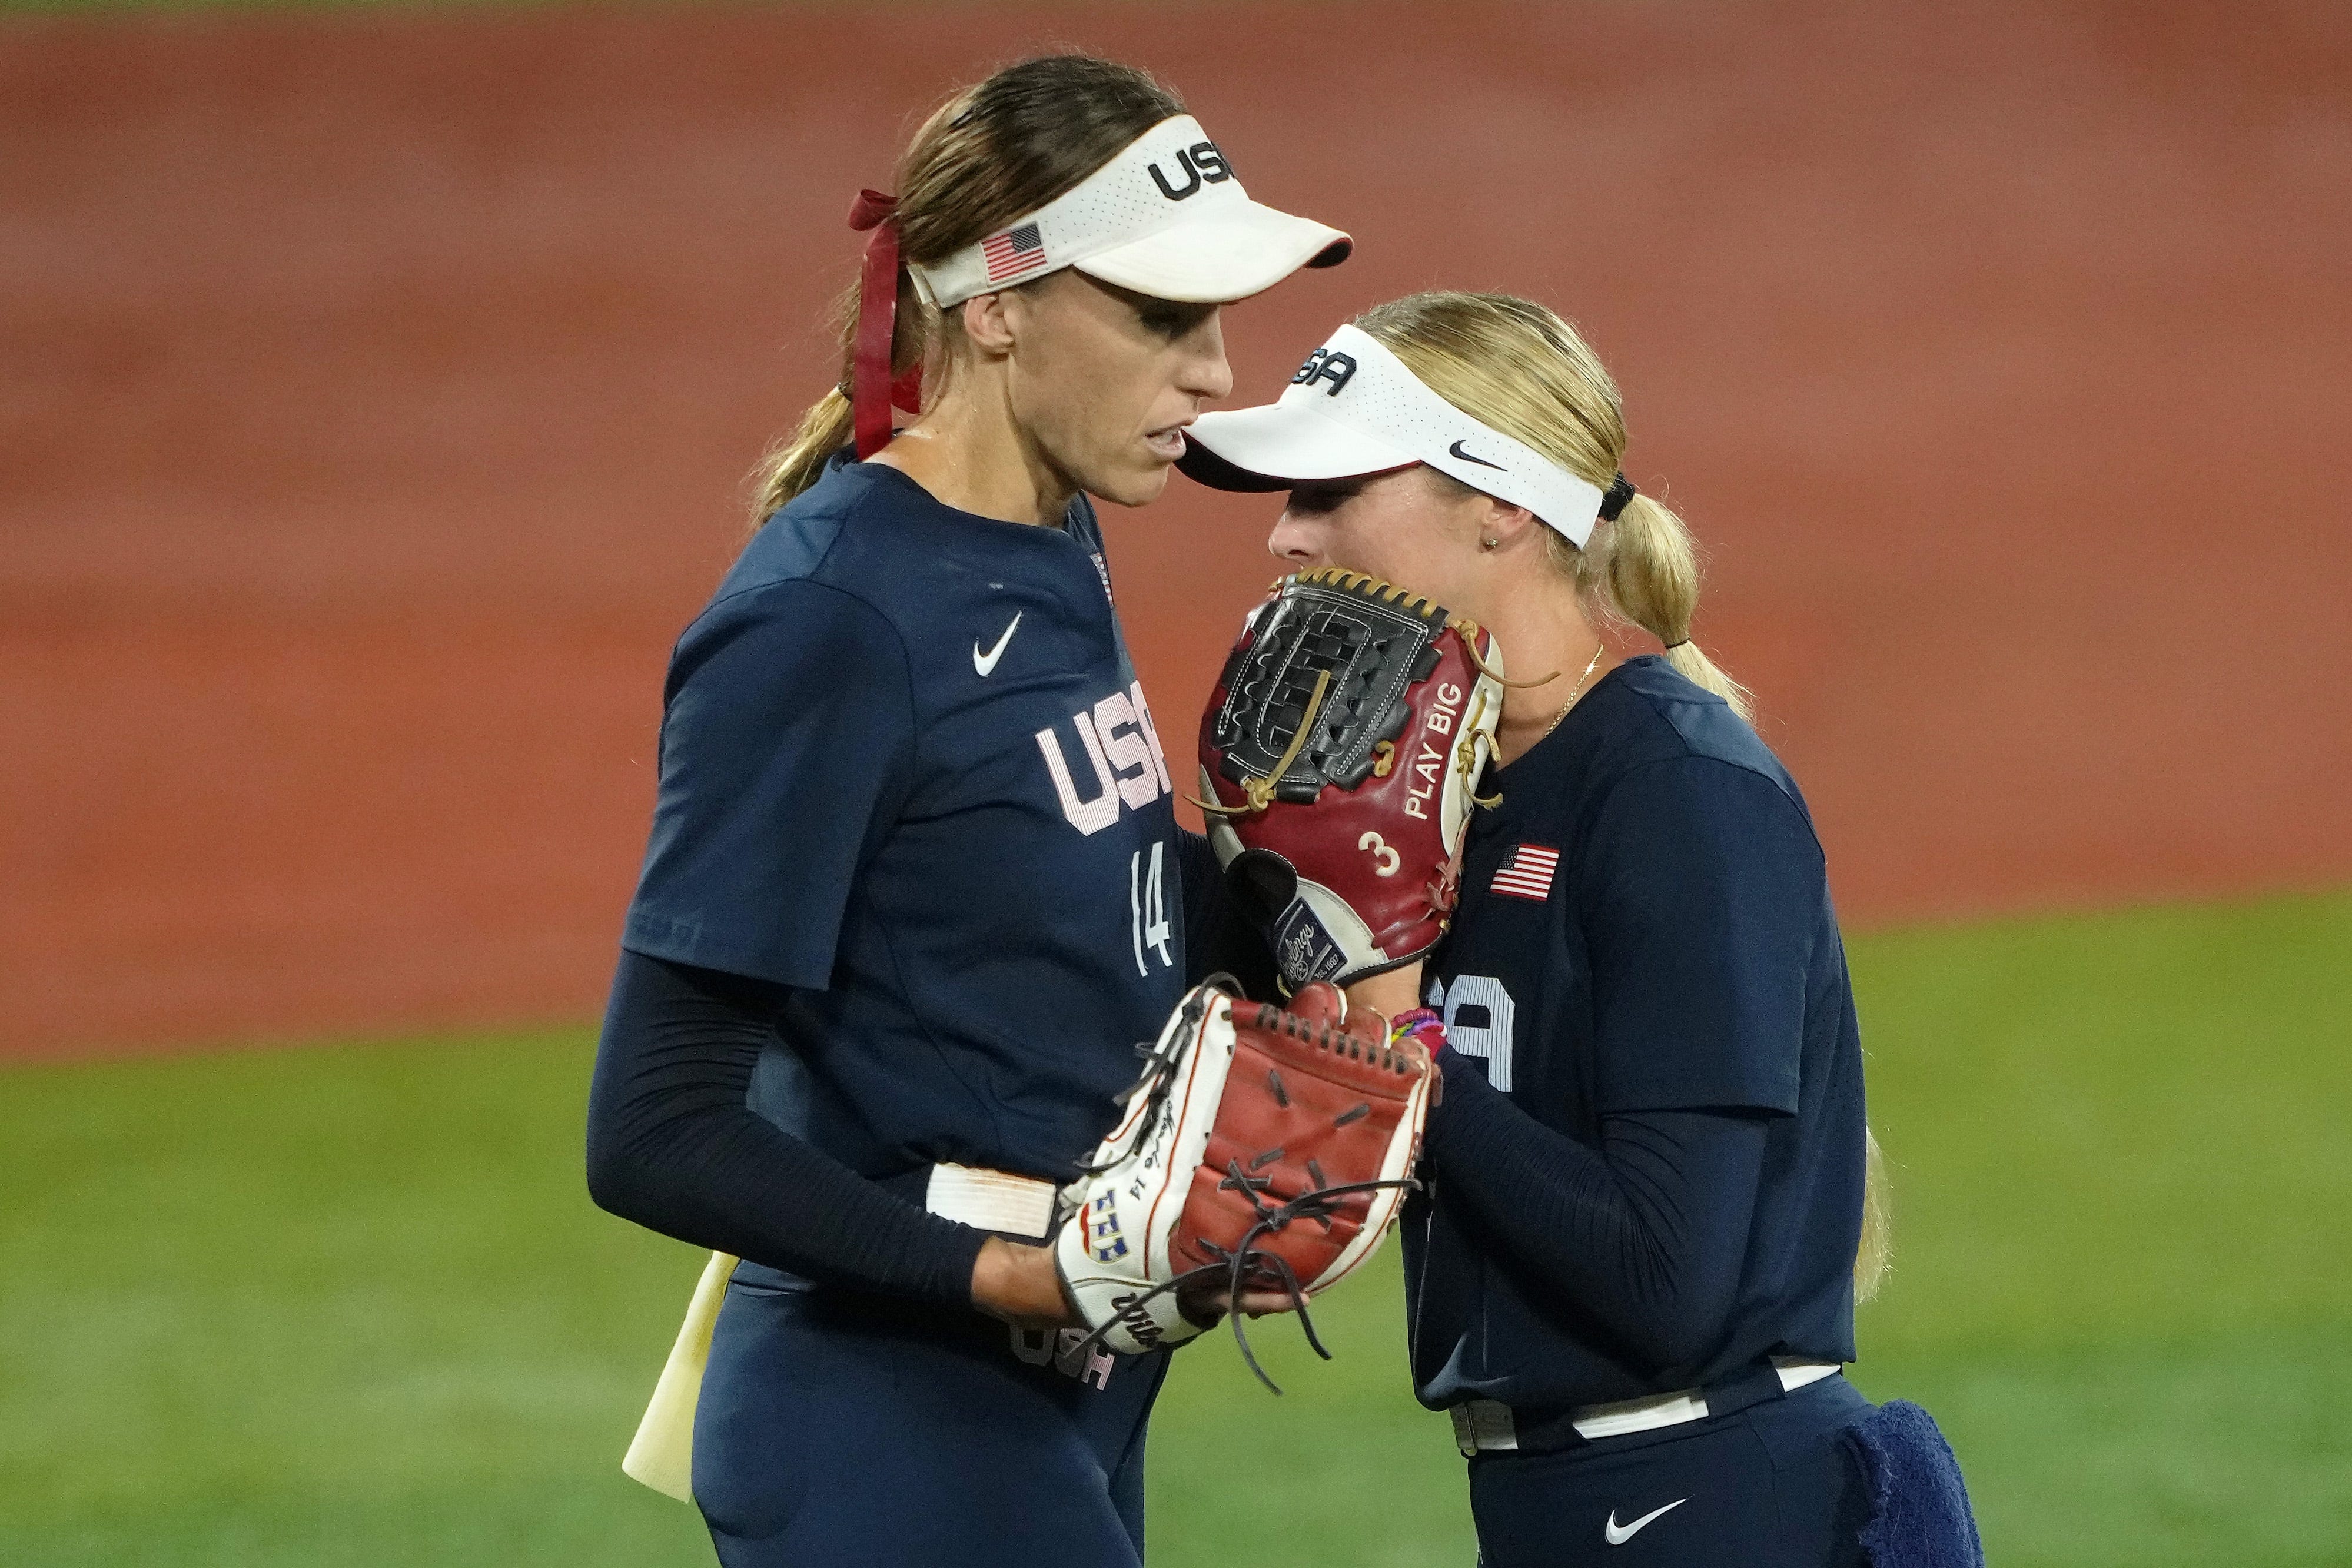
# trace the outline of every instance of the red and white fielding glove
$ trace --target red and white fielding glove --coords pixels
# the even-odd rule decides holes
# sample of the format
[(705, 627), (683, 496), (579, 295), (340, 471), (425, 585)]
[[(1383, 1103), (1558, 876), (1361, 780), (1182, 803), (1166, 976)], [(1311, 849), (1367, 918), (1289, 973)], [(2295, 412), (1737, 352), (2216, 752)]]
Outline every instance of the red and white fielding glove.
[(1330, 984), (1310, 984), (1286, 1008), (1240, 998), (1221, 976), (1188, 993), (1149, 1052), (1147, 1070), (1129, 1096), (1124, 1116), (1065, 1197), (1068, 1216), (1054, 1241), (1055, 1261), (1067, 1294), (1099, 1341), (1119, 1353), (1137, 1353), (1189, 1341), (1204, 1327), (1182, 1307), (1220, 1291), (1237, 1303), (1248, 1293), (1282, 1293), (1296, 1309), (1352, 1271), (1377, 1250), (1411, 1183), (1434, 1075), (1419, 1044), (1391, 1048), (1385, 1019), (1365, 1008), (1353, 1013)]
[(1489, 632), (1419, 595), (1362, 574), (1328, 567), (1284, 578), (1248, 620), (1202, 720), (1199, 770), (1210, 836), (1235, 900), (1265, 929), (1286, 987), (1325, 978), (1344, 985), (1423, 956), (1444, 933), (1457, 900), (1461, 852), (1480, 773), (1492, 753), (1503, 698), (1501, 657)]

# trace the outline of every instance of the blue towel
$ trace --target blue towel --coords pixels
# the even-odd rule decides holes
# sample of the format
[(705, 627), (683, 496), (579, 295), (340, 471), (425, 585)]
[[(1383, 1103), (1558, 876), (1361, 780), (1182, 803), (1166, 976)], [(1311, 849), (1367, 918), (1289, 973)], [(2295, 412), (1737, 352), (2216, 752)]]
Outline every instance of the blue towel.
[(1984, 1568), (1983, 1551), (1957, 1458), (1929, 1414), (1914, 1403), (1893, 1400), (1845, 1430), (1870, 1489), (1870, 1521), (1861, 1539), (1873, 1568)]

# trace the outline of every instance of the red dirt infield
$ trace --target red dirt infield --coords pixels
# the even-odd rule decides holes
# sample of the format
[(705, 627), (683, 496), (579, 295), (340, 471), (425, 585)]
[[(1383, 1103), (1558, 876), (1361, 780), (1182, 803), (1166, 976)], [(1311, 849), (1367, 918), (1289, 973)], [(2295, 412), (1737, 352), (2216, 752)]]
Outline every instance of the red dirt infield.
[[(1351, 228), (1358, 258), (1229, 312), (1239, 400), (1258, 401), (1345, 314), (1420, 286), (1501, 287), (1537, 295), (1580, 321), (1627, 391), (1633, 478), (1680, 505), (1713, 553), (1700, 639), (1761, 693), (1767, 733), (1809, 791), (1848, 918), (1868, 922), (2341, 882), (2352, 877), (2351, 617), (2352, 15), (2337, 5), (1662, 5), (267, 14), (0, 21), (0, 1056), (580, 1017), (597, 1009), (646, 819), (663, 659), (740, 538), (740, 478), (833, 373), (817, 319), (855, 266), (849, 194), (883, 184), (913, 113), (953, 83), (1040, 46), (1075, 44), (1152, 66), (1182, 89), (1256, 195)], [(1179, 481), (1160, 506), (1108, 519), (1122, 609), (1165, 731), (1183, 736), (1234, 624), (1268, 576), (1265, 500), (1208, 497)]]

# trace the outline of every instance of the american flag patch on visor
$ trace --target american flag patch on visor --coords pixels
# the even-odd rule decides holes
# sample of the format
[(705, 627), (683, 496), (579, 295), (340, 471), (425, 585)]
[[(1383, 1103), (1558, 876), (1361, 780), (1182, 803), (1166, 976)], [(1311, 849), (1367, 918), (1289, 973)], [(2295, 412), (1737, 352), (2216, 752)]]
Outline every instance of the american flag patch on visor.
[(1556, 848), (1528, 844), (1514, 846), (1495, 874), (1491, 885), (1494, 892), (1538, 901), (1547, 901), (1559, 855)]
[(997, 282), (1044, 264), (1045, 253), (1038, 226), (1031, 222), (987, 238), (982, 245), (988, 280)]

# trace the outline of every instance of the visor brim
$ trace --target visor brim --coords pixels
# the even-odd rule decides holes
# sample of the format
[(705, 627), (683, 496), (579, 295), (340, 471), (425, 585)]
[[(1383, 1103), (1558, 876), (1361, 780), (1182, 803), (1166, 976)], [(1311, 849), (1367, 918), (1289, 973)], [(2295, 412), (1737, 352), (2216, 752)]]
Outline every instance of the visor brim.
[(1181, 302), (1229, 303), (1262, 292), (1299, 268), (1336, 266), (1352, 250), (1352, 238), (1339, 230), (1253, 202), (1223, 205), (1071, 264), (1077, 269), (1109, 284), (1157, 298)]
[(1301, 482), (1363, 477), (1405, 468), (1422, 461), (1414, 454), (1322, 416), (1293, 402), (1204, 414), (1184, 429), (1185, 450), (1176, 466), (1193, 480), (1219, 489), (1255, 492), (1286, 489)]

